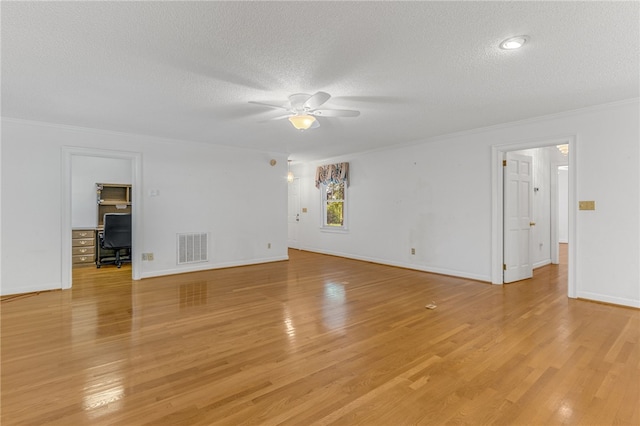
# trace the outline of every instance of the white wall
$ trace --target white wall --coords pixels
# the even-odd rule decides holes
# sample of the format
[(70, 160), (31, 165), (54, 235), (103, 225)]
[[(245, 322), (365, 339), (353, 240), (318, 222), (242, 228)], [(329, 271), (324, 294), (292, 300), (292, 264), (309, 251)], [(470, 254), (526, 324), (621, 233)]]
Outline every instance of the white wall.
[[(133, 201), (142, 203), (142, 239), (138, 252), (154, 252), (154, 262), (142, 262), (141, 277), (146, 277), (186, 271), (287, 259), (286, 234), (287, 166), (286, 155), (235, 149), (212, 145), (169, 140), (7, 119), (2, 119), (2, 249), (1, 294), (12, 294), (32, 291), (61, 288), (61, 240), (62, 148), (66, 146), (97, 149), (108, 149), (141, 153), (143, 199)], [(184, 232), (209, 232), (212, 239), (209, 263), (176, 266), (176, 234)], [(151, 189), (158, 190), (160, 195), (155, 197), (148, 196)], [(274, 168), (268, 163), (271, 158), (278, 160)]]
[[(301, 178), (301, 206), (309, 209), (301, 215), (300, 245), (303, 249), (487, 281), (491, 281), (491, 146), (495, 145), (556, 139), (560, 136), (576, 136), (577, 200), (596, 200), (596, 211), (576, 211), (576, 284), (578, 297), (640, 307), (640, 222), (640, 202), (639, 101), (635, 100), (444, 137), (401, 148), (350, 155), (295, 167), (294, 173)], [(315, 166), (340, 161), (350, 161), (351, 184), (349, 191), (349, 232), (345, 234), (327, 233), (320, 230), (320, 197), (313, 183)], [(416, 248), (416, 255), (409, 254), (412, 247)]]
[(72, 156), (72, 209), (72, 228), (95, 228), (98, 222), (97, 213), (96, 183), (111, 183), (130, 184), (132, 180), (131, 162), (123, 159), (82, 156)]

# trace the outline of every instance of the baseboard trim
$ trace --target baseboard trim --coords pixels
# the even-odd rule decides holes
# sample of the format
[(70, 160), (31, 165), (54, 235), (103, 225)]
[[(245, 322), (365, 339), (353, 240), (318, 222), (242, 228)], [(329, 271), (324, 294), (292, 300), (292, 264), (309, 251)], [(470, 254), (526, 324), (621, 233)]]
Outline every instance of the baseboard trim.
[(29, 293), (34, 293), (55, 290), (61, 290), (63, 285), (59, 282), (55, 283), (51, 283), (45, 284), (41, 286), (26, 286), (19, 289), (10, 289), (5, 294), (4, 289), (0, 289), (0, 297), (13, 295), (17, 295)]
[(144, 272), (140, 275), (142, 279), (172, 275), (220, 269), (269, 263), (288, 260), (290, 258), (288, 256), (279, 256), (270, 258), (256, 259), (248, 261), (243, 261), (227, 262), (215, 264), (205, 263), (204, 264), (192, 265), (190, 267), (177, 269), (178, 268), (167, 269), (156, 271)]
[(640, 308), (640, 300), (636, 300), (624, 298), (615, 297), (604, 295), (598, 293), (586, 292), (582, 292), (578, 291), (577, 298), (581, 299), (615, 305), (617, 305), (635, 308)]
[(551, 264), (551, 259), (546, 259), (544, 260), (543, 260), (533, 264), (533, 269), (535, 269)]
[(437, 268), (414, 264), (387, 260), (373, 257), (353, 255), (353, 254), (327, 250), (318, 249), (309, 247), (302, 247), (301, 250), (317, 253), (341, 257), (384, 265), (419, 271), (460, 278), (468, 279), (485, 283), (490, 283), (491, 279), (490, 276), (466, 273), (461, 271), (451, 270), (443, 268)]

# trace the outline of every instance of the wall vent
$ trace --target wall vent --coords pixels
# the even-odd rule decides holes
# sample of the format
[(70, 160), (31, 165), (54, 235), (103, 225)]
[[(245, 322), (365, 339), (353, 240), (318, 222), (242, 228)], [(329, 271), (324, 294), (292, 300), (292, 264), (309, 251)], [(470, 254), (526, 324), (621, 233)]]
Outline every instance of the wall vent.
[(208, 261), (208, 233), (187, 233), (185, 234), (177, 234), (177, 264), (183, 264), (203, 262)]

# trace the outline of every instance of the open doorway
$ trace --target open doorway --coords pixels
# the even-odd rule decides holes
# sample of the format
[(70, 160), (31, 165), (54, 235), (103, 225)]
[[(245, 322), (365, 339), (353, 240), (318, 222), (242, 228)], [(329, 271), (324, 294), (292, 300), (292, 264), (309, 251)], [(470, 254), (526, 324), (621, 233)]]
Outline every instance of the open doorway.
[(562, 265), (568, 265), (569, 206), (568, 201), (569, 188), (568, 184), (569, 180), (569, 165), (560, 165), (554, 164), (552, 167), (552, 177), (556, 179), (554, 187), (557, 192), (554, 199), (557, 200), (557, 205), (552, 207), (552, 214), (557, 214), (557, 218), (553, 222), (557, 228), (552, 230), (552, 235), (557, 237), (555, 245), (551, 247), (556, 249), (554, 253), (552, 250), (552, 263)]
[[(73, 255), (73, 229), (91, 229), (97, 227), (95, 188), (96, 182), (90, 182), (103, 175), (105, 179), (130, 179), (132, 197), (134, 201), (131, 205), (132, 233), (132, 252), (136, 254), (136, 249), (141, 243), (140, 233), (141, 192), (140, 188), (141, 176), (141, 155), (137, 153), (92, 149), (64, 147), (62, 154), (63, 158), (62, 187), (62, 245), (61, 249), (62, 259), (62, 288), (67, 289), (72, 287)], [(91, 185), (93, 199), (90, 201), (81, 197), (89, 197), (86, 187), (82, 192), (78, 192), (77, 180), (83, 180), (83, 173), (86, 181), (84, 186)], [(132, 276), (134, 280), (140, 279), (140, 263), (134, 255), (131, 264)], [(119, 170), (105, 170), (91, 173), (86, 172), (87, 167), (112, 167)], [(80, 197), (79, 204), (74, 209), (74, 198)]]
[[(558, 264), (558, 253), (561, 227), (564, 232), (564, 242), (568, 243), (567, 219), (568, 195), (566, 184), (563, 191), (558, 191), (558, 168), (568, 164), (566, 145), (531, 148), (523, 150), (506, 152), (503, 167), (503, 177), (504, 183), (503, 200), (504, 246), (503, 250), (504, 264), (503, 282), (508, 283), (531, 278), (536, 269), (551, 263)], [(565, 217), (562, 228), (559, 223), (561, 217)], [(569, 183), (565, 178), (564, 183)]]
[(558, 217), (557, 222), (557, 229), (558, 243), (563, 244), (568, 244), (569, 226), (569, 218), (568, 214), (569, 210), (568, 200), (569, 186), (568, 188), (569, 177), (569, 165), (559, 165), (552, 169), (552, 173), (554, 172), (557, 179), (555, 187), (557, 188), (557, 198), (558, 202), (557, 209)]
[[(507, 219), (505, 215), (505, 178), (503, 174), (508, 154), (515, 152), (530, 153), (537, 150), (556, 149), (560, 145), (570, 146), (565, 165), (575, 164), (576, 152), (575, 136), (562, 137), (564, 138), (492, 146), (492, 284), (501, 284), (505, 283), (505, 250), (520, 250), (516, 245), (527, 247), (531, 252), (520, 257), (527, 256), (528, 267), (534, 268), (549, 263), (558, 263), (557, 213), (554, 217), (553, 209), (558, 209), (557, 195), (557, 187), (551, 191), (553, 185), (557, 185), (557, 178), (552, 169), (559, 167), (559, 162), (550, 160), (541, 163), (540, 167), (547, 169), (538, 171), (548, 175), (547, 187), (544, 194), (540, 193), (540, 187), (534, 180), (531, 186), (531, 197), (548, 197), (546, 203), (539, 203), (537, 212), (533, 213), (526, 225), (531, 228), (538, 225), (536, 218), (544, 219), (538, 231), (538, 238), (528, 240), (524, 239), (515, 245), (507, 248), (505, 224)], [(575, 167), (570, 167), (568, 173), (568, 264), (568, 296), (575, 298), (577, 294), (575, 279), (575, 254), (576, 250), (575, 225), (575, 210), (569, 206), (575, 206), (576, 192)], [(528, 236), (534, 232), (529, 231)], [(535, 164), (529, 165), (535, 168)]]

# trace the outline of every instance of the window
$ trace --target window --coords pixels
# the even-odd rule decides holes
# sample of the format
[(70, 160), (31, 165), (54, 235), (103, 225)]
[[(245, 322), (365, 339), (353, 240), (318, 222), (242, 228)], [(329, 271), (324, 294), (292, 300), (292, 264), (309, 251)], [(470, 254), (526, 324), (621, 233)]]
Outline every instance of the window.
[(323, 211), (323, 221), (322, 226), (329, 229), (346, 229), (346, 184), (344, 181), (339, 183), (334, 182), (330, 182), (321, 186)]
[(347, 227), (347, 206), (346, 202), (347, 194), (347, 188), (349, 184), (349, 162), (340, 163), (318, 166), (316, 170), (315, 185), (320, 191), (321, 195), (322, 223), (322, 228), (325, 230), (346, 231)]

